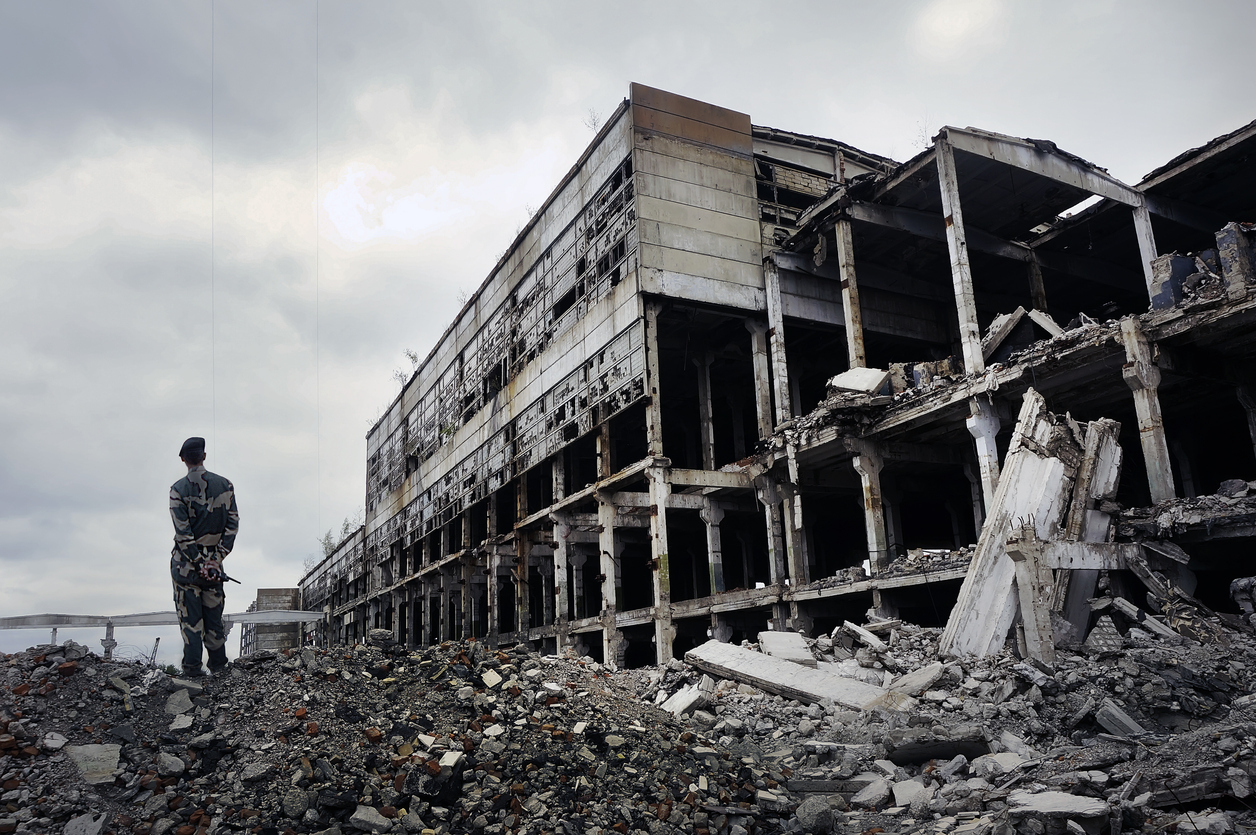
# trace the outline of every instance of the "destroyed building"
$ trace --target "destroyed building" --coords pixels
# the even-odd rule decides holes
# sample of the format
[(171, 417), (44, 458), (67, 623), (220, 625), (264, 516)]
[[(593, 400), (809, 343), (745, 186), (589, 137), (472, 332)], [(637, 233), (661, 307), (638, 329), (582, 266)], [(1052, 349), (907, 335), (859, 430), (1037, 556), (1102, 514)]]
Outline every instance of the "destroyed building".
[[(1020, 139), (973, 128), (943, 127), (927, 150), (903, 164), (835, 141), (756, 125), (744, 114), (634, 83), (629, 95), (519, 235), (367, 437), (366, 523), (301, 580), (302, 607), (326, 613), (317, 638), (327, 643), (360, 641), (375, 627), (419, 647), (459, 637), (579, 652), (622, 667), (667, 661), (714, 638), (737, 642), (771, 626), (818, 633), (873, 611), (928, 626), (942, 626), (960, 595), (1028, 392), (1095, 440), (1106, 436), (1122, 454), (1109, 493), (1082, 493), (1067, 523), (1076, 541), (1090, 512), (1105, 515), (1104, 541), (1168, 540), (1187, 556), (1156, 567), (1187, 593), (1222, 610), (1233, 579), (1255, 573), (1250, 555), (1256, 509), (1243, 498), (1256, 474), (1256, 297), (1249, 221), (1256, 219), (1256, 123), (1178, 156), (1132, 187), (1045, 140)], [(1098, 560), (1054, 604), (1061, 617), (1096, 580)], [(1099, 202), (1062, 218), (1089, 197)]]

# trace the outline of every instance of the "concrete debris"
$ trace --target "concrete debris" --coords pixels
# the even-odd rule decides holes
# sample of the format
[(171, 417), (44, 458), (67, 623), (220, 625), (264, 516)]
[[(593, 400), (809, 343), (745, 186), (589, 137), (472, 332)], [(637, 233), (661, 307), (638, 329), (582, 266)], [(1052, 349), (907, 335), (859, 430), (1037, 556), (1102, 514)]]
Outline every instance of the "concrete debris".
[(1110, 733), (1124, 737), (1140, 736), (1146, 734), (1145, 729), (1110, 699), (1105, 699), (1094, 715), (1097, 722)]
[(988, 361), (1002, 361), (1015, 350), (1024, 348), (1044, 338), (1049, 339), (1061, 336), (1064, 332), (1047, 313), (1037, 310), (1026, 311), (1023, 306), (1019, 306), (1011, 314), (999, 314), (993, 319), (981, 343), (983, 358)]
[[(1048, 565), (1042, 545), (1053, 540), (1108, 541), (1109, 515), (1092, 509), (1094, 504), (1115, 494), (1123, 455), (1116, 441), (1121, 425), (1109, 420), (1092, 421), (1084, 427), (1070, 417), (1048, 412), (1043, 397), (1031, 388), (1026, 392), (990, 509), (977, 543), (977, 549), (943, 633), (942, 650), (946, 655), (991, 654), (1002, 646), (1019, 613), (1028, 655), (1043, 664), (1053, 663), (1055, 643), (1050, 616), (1054, 580)], [(1093, 576), (1076, 570), (1092, 583), (1098, 578), (1093, 570), (1101, 566), (1086, 564), (1075, 567), (1092, 571)], [(1088, 597), (1078, 578), (1072, 597)]]
[(831, 702), (853, 708), (861, 708), (884, 693), (883, 688), (813, 669), (734, 646), (712, 640), (686, 653), (686, 662), (711, 674), (753, 683), (756, 687), (807, 703)]
[(768, 655), (779, 658), (813, 668), (817, 667), (817, 661), (805, 639), (801, 634), (794, 632), (765, 631), (758, 634), (758, 640), (761, 651)]
[(1096, 655), (1116, 653), (1120, 651), (1123, 645), (1123, 639), (1109, 615), (1101, 615), (1085, 640), (1085, 648)]
[[(888, 679), (888, 690), (731, 645), (697, 647), (687, 663), (613, 672), (590, 660), (456, 642), (415, 652), (398, 644), (315, 650), (308, 662), (273, 653), (246, 658), (191, 698), (191, 726), (171, 731), (166, 706), (172, 692), (187, 692), (168, 678), (153, 680), (128, 713), (109, 680), (142, 681), (143, 668), (90, 657), (46, 694), (21, 687), (50, 662), (51, 647), (0, 658), (0, 778), (0, 821), (9, 831), (213, 835), (257, 830), (461, 833), (644, 833), (938, 832), (1149, 830), (1192, 823), (1203, 831), (1238, 832), (1256, 819), (1233, 802), (1251, 797), (1256, 753), (1256, 637), (1222, 624), (1231, 648), (1221, 655), (1209, 645), (1166, 639), (1143, 629), (1111, 602), (1095, 604), (1119, 641), (1059, 648), (1050, 674), (1004, 649), (991, 656), (939, 661), (940, 630), (895, 620), (858, 626), (886, 648), (878, 654), (838, 626), (858, 651), (843, 663)], [(821, 676), (876, 695), (915, 695), (894, 708), (863, 709), (828, 697), (791, 698), (794, 679), (772, 680), (779, 667), (806, 678)], [(832, 651), (834, 640), (803, 640), (813, 654)], [(695, 706), (672, 714), (655, 706), (692, 700)], [(882, 660), (890, 652), (902, 674), (893, 675)], [(47, 746), (54, 734), (69, 740), (60, 751)]]
[(1110, 810), (1108, 803), (1102, 800), (1057, 791), (1033, 792), (1021, 790), (1011, 792), (1008, 796), (1008, 811), (1013, 816), (1032, 816), (1046, 818), (1095, 818), (1107, 816)]
[(828, 382), (829, 390), (836, 392), (858, 392), (873, 395), (880, 393), (890, 378), (890, 371), (872, 368), (854, 367), (833, 377)]

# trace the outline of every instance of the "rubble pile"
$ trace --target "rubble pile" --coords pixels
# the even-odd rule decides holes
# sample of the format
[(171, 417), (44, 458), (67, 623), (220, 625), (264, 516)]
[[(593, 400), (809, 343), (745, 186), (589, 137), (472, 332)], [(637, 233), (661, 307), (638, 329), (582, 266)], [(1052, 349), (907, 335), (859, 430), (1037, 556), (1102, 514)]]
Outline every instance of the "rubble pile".
[[(708, 703), (692, 711), (689, 721), (696, 730), (709, 730), (719, 745), (738, 753), (755, 749), (793, 774), (785, 786), (800, 804), (823, 797), (836, 821), (831, 831), (1049, 832), (1072, 820), (1070, 831), (1165, 831), (1235, 832), (1256, 824), (1256, 815), (1247, 809), (1256, 762), (1256, 642), (1250, 634), (1225, 629), (1225, 648), (1151, 634), (1100, 599), (1095, 605), (1106, 613), (1086, 644), (1060, 650), (1053, 675), (1017, 658), (1010, 649), (990, 658), (938, 661), (938, 630), (896, 623), (878, 652), (865, 645), (840, 664), (824, 664), (842, 649), (842, 631), (810, 643), (821, 667), (833, 670), (858, 663), (864, 680), (915, 698), (905, 709), (850, 709), (829, 705), (791, 703), (733, 682), (716, 683)], [(693, 685), (703, 674), (693, 669), (664, 671), (654, 686), (663, 693)]]
[(1235, 479), (1224, 482), (1216, 495), (1172, 499), (1148, 508), (1123, 509), (1117, 523), (1117, 535), (1123, 538), (1135, 540), (1155, 539), (1181, 535), (1188, 532), (1193, 526), (1201, 526), (1210, 530), (1221, 527), (1256, 524), (1256, 483)]
[(881, 574), (890, 576), (907, 575), (955, 569), (966, 568), (972, 559), (975, 546), (965, 546), (955, 550), (911, 548), (904, 554), (893, 559)]
[(185, 682), (133, 663), (104, 662), (77, 644), (39, 646), (3, 659), (0, 697), (1, 831), (202, 835), (230, 831), (482, 832), (487, 833), (772, 832), (784, 829), (794, 805), (781, 787), (789, 774), (773, 764), (735, 757), (624, 687), (627, 682), (589, 659), (542, 657), (525, 650), (496, 652), (477, 642), (409, 651), (377, 631), (376, 644), (326, 652), (307, 648), (289, 656), (260, 654), (238, 661), (228, 676)]
[(1256, 762), (1256, 639), (1220, 625), (1227, 648), (1153, 634), (1100, 599), (1100, 622), (1084, 644), (1061, 648), (1052, 674), (1007, 652), (982, 659), (938, 660), (938, 630), (895, 621), (843, 627), (806, 643), (818, 669), (875, 685), (894, 697), (859, 709), (832, 703), (804, 704), (675, 660), (662, 667), (615, 672), (589, 659), (538, 655), (521, 648), (497, 652), (476, 641), (410, 651), (376, 631), (374, 645), (249, 656), (222, 677), (183, 682), (134, 662), (105, 662), (75, 643), (41, 646), (0, 659), (0, 831), (204, 835), (221, 832), (646, 833), (761, 833), (1166, 831), (1236, 832), (1256, 822), (1247, 808)]

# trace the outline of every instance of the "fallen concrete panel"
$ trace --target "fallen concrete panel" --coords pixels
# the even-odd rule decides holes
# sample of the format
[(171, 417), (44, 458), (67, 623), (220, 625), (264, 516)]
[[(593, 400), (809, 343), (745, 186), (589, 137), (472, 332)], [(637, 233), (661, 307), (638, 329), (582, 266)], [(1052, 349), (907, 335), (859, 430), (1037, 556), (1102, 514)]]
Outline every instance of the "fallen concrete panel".
[(1106, 816), (1109, 811), (1109, 805), (1103, 800), (1055, 791), (1035, 793), (1029, 791), (1017, 790), (1008, 795), (1008, 812), (1014, 816), (1025, 815), (1049, 818), (1088, 818)]
[(762, 652), (767, 655), (785, 660), (808, 667), (816, 668), (817, 662), (807, 645), (806, 641), (801, 634), (795, 632), (779, 631), (765, 631), (758, 634), (758, 641)]
[(787, 661), (714, 640), (711, 640), (685, 654), (685, 662), (710, 673), (752, 685), (769, 692), (807, 703), (818, 703), (827, 699), (846, 707), (859, 709), (880, 697), (886, 692), (883, 688), (815, 670)]

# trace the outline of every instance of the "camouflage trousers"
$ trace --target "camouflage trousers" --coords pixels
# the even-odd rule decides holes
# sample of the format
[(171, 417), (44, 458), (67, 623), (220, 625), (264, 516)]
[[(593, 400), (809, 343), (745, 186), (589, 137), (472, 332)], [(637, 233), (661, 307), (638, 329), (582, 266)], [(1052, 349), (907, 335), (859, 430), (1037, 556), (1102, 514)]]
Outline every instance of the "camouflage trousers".
[(228, 662), (225, 648), (226, 638), (223, 620), (225, 597), (221, 584), (207, 587), (178, 583), (174, 583), (174, 599), (180, 623), (180, 629), (184, 645), (182, 666), (185, 673), (193, 673), (201, 670), (202, 647), (208, 651), (208, 665), (212, 671), (226, 666)]

